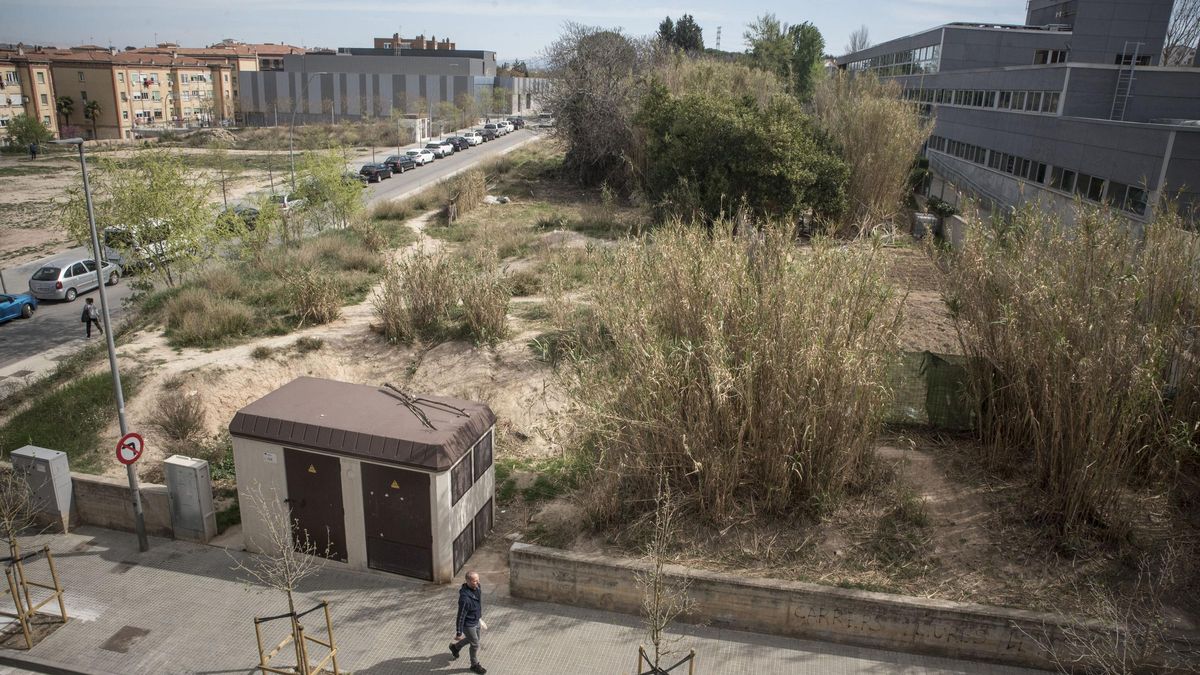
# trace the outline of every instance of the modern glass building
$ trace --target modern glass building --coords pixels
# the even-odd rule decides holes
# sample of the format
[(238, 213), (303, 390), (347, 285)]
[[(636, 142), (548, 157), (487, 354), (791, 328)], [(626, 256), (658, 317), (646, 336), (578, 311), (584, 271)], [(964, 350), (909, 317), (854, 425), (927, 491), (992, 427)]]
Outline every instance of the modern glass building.
[(906, 98), (920, 105), (936, 122), (925, 151), (936, 174), (960, 190), (1002, 210), (1035, 199), (1071, 219), (1075, 200), (1112, 204), (1139, 222), (1148, 219), (1161, 198), (1172, 198), (1195, 221), (1200, 202), (1200, 67), (1164, 67), (1159, 65), (1173, 0), (1029, 0), (1025, 25), (951, 23), (839, 57), (838, 67), (855, 72), (869, 71), (901, 83)]

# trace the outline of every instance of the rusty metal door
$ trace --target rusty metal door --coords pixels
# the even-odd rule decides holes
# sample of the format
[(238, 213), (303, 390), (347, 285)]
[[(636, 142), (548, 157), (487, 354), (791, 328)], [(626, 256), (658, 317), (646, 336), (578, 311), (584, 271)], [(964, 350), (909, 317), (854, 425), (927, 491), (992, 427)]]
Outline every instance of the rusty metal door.
[(288, 496), (287, 502), (291, 508), (297, 532), (296, 542), (298, 550), (304, 541), (303, 533), (307, 532), (308, 538), (320, 554), (334, 560), (347, 561), (347, 552), (339, 459), (335, 457), (285, 448), (285, 468)]
[(430, 504), (430, 475), (420, 472), (363, 462), (361, 467), (368, 567), (432, 581), (432, 538)]

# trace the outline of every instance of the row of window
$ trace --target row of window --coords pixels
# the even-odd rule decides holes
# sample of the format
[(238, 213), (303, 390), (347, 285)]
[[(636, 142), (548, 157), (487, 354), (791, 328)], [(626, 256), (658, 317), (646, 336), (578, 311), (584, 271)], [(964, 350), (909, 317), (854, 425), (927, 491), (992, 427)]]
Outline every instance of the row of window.
[(1059, 91), (984, 90), (964, 89), (920, 88), (904, 89), (903, 97), (908, 100), (931, 104), (986, 108), (1050, 114), (1057, 114), (1061, 95)]
[(940, 45), (932, 45), (924, 47), (885, 54), (866, 59), (848, 63), (847, 67), (851, 70), (860, 71), (870, 70), (881, 76), (905, 75), (938, 72), (938, 67), (940, 60)]
[(1034, 65), (1062, 63), (1068, 61), (1069, 52), (1066, 50), (1044, 49), (1035, 50)]
[(1010, 174), (1032, 183), (1045, 184), (1052, 188), (1077, 195), (1084, 199), (1141, 215), (1145, 213), (1147, 201), (1147, 193), (1145, 189), (1059, 167), (1050, 168), (1044, 163), (935, 135), (929, 138), (928, 148)]
[(4, 79), (3, 81), (7, 84), (19, 84), (20, 80), (18, 71), (6, 71), (4, 74)]
[(451, 505), (456, 504), (470, 489), (492, 464), (493, 454), (493, 432), (489, 431), (481, 438), (477, 442), (458, 464), (451, 469)]

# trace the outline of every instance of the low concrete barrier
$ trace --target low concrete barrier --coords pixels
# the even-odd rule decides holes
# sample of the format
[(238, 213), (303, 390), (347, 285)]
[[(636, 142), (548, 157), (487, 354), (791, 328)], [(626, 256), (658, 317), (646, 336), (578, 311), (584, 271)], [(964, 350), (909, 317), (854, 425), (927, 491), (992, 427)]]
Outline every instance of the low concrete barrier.
[[(674, 581), (687, 579), (694, 610), (682, 619), (687, 622), (786, 636), (893, 650), (1040, 668), (1054, 668), (1050, 655), (1036, 643), (1053, 644), (1061, 655), (1069, 655), (1061, 627), (1073, 625), (1086, 629), (1093, 624), (1069, 623), (1065, 617), (1050, 614), (831, 587), (808, 583), (748, 578), (671, 565), (666, 572)], [(642, 593), (635, 580), (635, 573), (650, 570), (649, 564), (639, 561), (563, 551), (515, 542), (510, 551), (510, 593), (515, 597), (634, 614), (641, 613)]]
[[(125, 531), (135, 531), (135, 524), (130, 489), (126, 478), (112, 478), (71, 472), (73, 487), (73, 505), (76, 518), (72, 518), (72, 523), (84, 524)], [(169, 500), (166, 486), (143, 483), (139, 486), (147, 534), (169, 538), (173, 537)]]

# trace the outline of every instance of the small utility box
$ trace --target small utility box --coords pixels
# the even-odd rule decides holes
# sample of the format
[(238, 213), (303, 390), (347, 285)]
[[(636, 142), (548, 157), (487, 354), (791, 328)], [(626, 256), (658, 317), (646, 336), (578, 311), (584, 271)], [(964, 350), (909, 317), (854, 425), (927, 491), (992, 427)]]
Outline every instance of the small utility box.
[(55, 527), (61, 527), (64, 533), (68, 531), (72, 502), (72, 486), (67, 455), (59, 451), (28, 445), (11, 452), (10, 461), (14, 470), (25, 474), (34, 499), (34, 507), (40, 518), (50, 521)]
[(286, 504), (298, 529), (307, 534), (319, 552), (354, 568), (380, 570), (443, 583), (453, 580), (492, 528), (495, 484), (493, 461), (494, 414), (485, 404), (460, 399), (404, 393), (386, 386), (376, 387), (301, 376), (238, 411), (230, 425), (246, 549), (260, 553), (269, 542), (267, 520), (253, 506), (265, 499), (273, 510)]
[(209, 466), (205, 460), (179, 455), (174, 455), (166, 459), (163, 464), (169, 500), (172, 526), (175, 538), (206, 543), (216, 536), (217, 531)]

